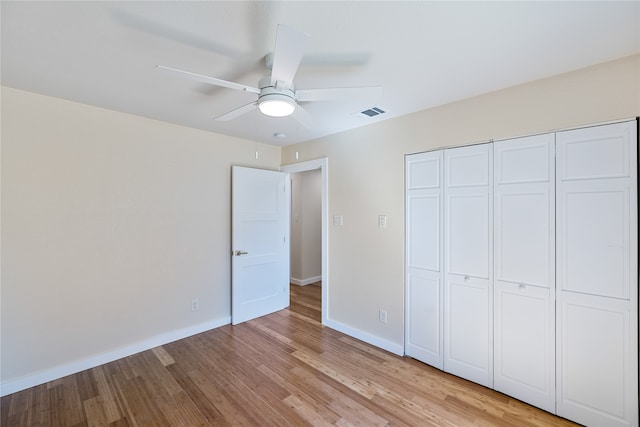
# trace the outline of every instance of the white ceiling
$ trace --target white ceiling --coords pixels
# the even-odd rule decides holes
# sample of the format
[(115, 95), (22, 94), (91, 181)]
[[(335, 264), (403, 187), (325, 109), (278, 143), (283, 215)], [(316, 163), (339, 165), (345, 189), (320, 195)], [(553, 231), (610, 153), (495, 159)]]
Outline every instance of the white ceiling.
[[(1, 1), (1, 79), (3, 85), (173, 123), (276, 145), (292, 144), (545, 77), (600, 63), (640, 52), (640, 1), (492, 2), (380, 1), (251, 2), (247, 1), (157, 2), (17, 2)], [(311, 34), (307, 55), (295, 78), (297, 89), (361, 86), (382, 86), (382, 93), (374, 99), (304, 103), (314, 123), (306, 128), (293, 118), (269, 118), (254, 110), (229, 122), (214, 121), (215, 117), (255, 100), (254, 94), (202, 84), (156, 71), (153, 66), (160, 64), (254, 86), (268, 72), (262, 58), (273, 49), (277, 24), (284, 24)], [(388, 113), (374, 118), (363, 118), (358, 112), (377, 105)], [(273, 134), (284, 133), (287, 137), (279, 140)]]

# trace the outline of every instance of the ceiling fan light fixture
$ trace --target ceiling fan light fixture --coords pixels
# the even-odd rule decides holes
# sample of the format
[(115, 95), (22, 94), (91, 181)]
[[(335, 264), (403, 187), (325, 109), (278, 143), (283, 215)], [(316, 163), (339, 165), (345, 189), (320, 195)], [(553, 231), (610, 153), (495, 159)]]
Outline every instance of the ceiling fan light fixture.
[(295, 100), (291, 97), (281, 93), (269, 93), (261, 96), (258, 101), (258, 107), (263, 114), (273, 117), (285, 117), (290, 115), (294, 112), (296, 105)]

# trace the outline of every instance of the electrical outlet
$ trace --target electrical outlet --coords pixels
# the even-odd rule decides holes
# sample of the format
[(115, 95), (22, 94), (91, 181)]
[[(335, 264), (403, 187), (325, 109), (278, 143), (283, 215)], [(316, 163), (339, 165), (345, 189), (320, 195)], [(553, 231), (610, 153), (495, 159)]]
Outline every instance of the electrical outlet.
[(378, 227), (381, 228), (386, 229), (387, 227), (387, 216), (385, 215), (379, 215), (378, 218)]
[(387, 322), (387, 311), (385, 310), (380, 309), (379, 312), (379, 321), (384, 324), (388, 323)]
[(191, 305), (191, 311), (197, 311), (199, 308), (199, 302), (197, 298), (193, 299), (192, 298)]

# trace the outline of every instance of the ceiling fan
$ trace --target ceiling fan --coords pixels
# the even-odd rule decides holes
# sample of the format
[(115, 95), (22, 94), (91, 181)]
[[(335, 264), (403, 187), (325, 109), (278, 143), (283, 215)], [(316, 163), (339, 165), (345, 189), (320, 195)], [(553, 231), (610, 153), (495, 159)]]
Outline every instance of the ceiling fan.
[(308, 124), (308, 120), (302, 119), (305, 115), (304, 109), (297, 103), (311, 101), (323, 101), (342, 98), (358, 98), (374, 96), (381, 94), (381, 88), (373, 86), (365, 87), (330, 88), (316, 89), (296, 89), (294, 85), (294, 79), (310, 37), (308, 34), (283, 25), (278, 25), (274, 52), (265, 57), (267, 67), (271, 69), (271, 75), (261, 79), (256, 87), (249, 86), (157, 64), (157, 69), (168, 73), (199, 82), (257, 94), (257, 100), (219, 116), (214, 120), (223, 121), (228, 121), (257, 108), (264, 114), (273, 117), (285, 117), (291, 115), (297, 109), (300, 114), (296, 118)]

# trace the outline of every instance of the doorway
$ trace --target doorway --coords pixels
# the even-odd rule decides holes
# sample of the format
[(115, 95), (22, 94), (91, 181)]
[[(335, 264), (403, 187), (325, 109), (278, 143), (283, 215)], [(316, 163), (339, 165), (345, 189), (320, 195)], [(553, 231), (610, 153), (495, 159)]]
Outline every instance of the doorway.
[(322, 277), (321, 264), (322, 259), (321, 248), (321, 193), (320, 170), (314, 170), (290, 174), (291, 183), (290, 238), (290, 282), (294, 285), (305, 286), (321, 282)]
[[(281, 171), (293, 174), (311, 171), (319, 171), (320, 199), (320, 221), (321, 225), (320, 248), (320, 271), (321, 273), (319, 278), (322, 283), (322, 288), (321, 292), (322, 296), (321, 308), (322, 316), (322, 324), (326, 324), (328, 317), (328, 299), (330, 287), (328, 276), (328, 187), (327, 158), (323, 158), (284, 166), (281, 167)], [(295, 215), (293, 206), (291, 220), (293, 226), (295, 226)], [(305, 280), (301, 280), (300, 284), (304, 284)], [(293, 245), (291, 245), (291, 250), (294, 250)], [(315, 277), (311, 276), (312, 280)]]

